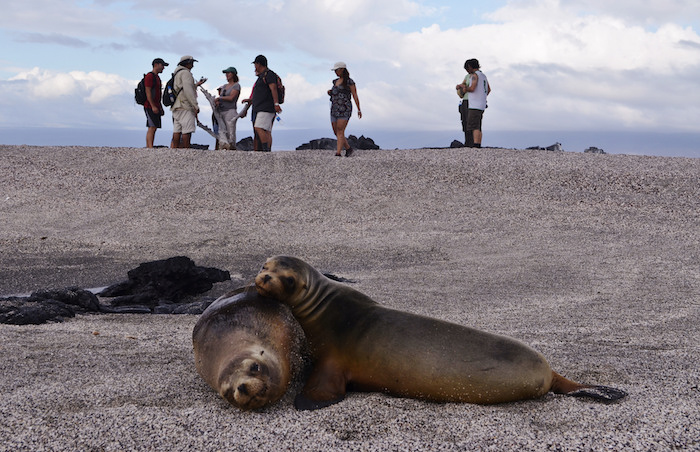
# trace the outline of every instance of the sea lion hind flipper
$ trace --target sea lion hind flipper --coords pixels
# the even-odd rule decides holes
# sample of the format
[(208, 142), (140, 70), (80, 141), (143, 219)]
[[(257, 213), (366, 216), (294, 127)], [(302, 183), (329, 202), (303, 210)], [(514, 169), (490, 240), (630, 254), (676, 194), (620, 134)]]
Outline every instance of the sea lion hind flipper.
[(627, 392), (623, 390), (611, 387), (599, 385), (588, 385), (575, 382), (564, 377), (553, 371), (552, 372), (552, 385), (550, 390), (555, 393), (575, 397), (587, 398), (606, 403), (614, 402), (628, 396)]
[(605, 403), (611, 403), (619, 400), (629, 395), (626, 391), (616, 388), (600, 385), (595, 386), (588, 386), (572, 392), (567, 393), (566, 395), (574, 397), (581, 397), (590, 398)]

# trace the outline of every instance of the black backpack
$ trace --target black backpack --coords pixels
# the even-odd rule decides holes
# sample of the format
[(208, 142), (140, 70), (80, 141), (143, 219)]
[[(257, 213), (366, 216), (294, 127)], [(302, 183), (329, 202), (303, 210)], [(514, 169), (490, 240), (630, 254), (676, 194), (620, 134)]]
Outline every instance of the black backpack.
[(146, 90), (145, 83), (145, 79), (146, 73), (138, 84), (135, 90), (135, 99), (136, 103), (140, 105), (144, 105), (147, 100)]
[(173, 73), (171, 77), (165, 85), (163, 92), (162, 101), (163, 105), (168, 107), (172, 106), (175, 102), (178, 94), (179, 93), (175, 91), (174, 84), (175, 73)]

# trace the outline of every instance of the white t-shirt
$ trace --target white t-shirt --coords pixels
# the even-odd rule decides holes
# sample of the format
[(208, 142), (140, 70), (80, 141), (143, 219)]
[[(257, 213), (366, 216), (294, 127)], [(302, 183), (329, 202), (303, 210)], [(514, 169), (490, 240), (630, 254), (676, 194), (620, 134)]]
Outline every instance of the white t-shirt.
[(487, 105), (488, 81), (486, 77), (482, 72), (478, 70), (471, 75), (477, 78), (476, 86), (474, 91), (469, 93), (469, 109), (485, 110)]

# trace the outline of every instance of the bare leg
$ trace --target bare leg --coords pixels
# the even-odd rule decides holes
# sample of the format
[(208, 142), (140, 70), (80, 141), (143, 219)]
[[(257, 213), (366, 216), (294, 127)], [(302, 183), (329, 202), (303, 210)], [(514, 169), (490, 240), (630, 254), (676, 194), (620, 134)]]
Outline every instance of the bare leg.
[(260, 128), (254, 128), (257, 138), (258, 136), (260, 146), (255, 148), (256, 151), (270, 151), (271, 149), (272, 141), (271, 132)]
[(181, 147), (184, 148), (190, 148), (191, 146), (191, 134), (189, 133), (187, 134), (182, 134), (182, 140)]
[(154, 146), (154, 139), (156, 131), (156, 127), (148, 127), (146, 139), (147, 144), (146, 148), (153, 148)]
[(482, 131), (480, 130), (473, 130), (473, 137), (474, 145), (477, 147), (481, 147), (482, 135)]
[[(341, 155), (342, 148), (348, 149), (350, 148), (346, 138), (345, 137), (345, 130), (348, 124), (349, 120), (347, 119), (338, 119), (334, 124), (334, 131), (336, 135), (337, 141), (337, 150), (336, 155)], [(346, 153), (347, 156), (347, 150)]]
[(182, 136), (182, 134), (180, 133), (173, 133), (173, 137), (171, 143), (171, 148), (179, 148)]

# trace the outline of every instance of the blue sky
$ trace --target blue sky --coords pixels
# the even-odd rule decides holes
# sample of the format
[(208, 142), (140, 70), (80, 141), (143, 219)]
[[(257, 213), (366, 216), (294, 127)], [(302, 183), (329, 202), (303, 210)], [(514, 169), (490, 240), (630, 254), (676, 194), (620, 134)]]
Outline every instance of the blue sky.
[[(484, 122), (485, 141), (489, 130), (514, 131), (558, 130), (687, 133), (700, 133), (700, 3), (695, 1), (523, 0), (515, 1), (313, 0), (225, 1), (218, 0), (81, 0), (11, 0), (4, 4), (0, 22), (0, 139), (3, 127), (145, 129), (142, 108), (133, 103), (133, 88), (156, 56), (172, 63), (163, 75), (166, 79), (182, 54), (190, 54), (199, 60), (192, 73), (210, 78), (205, 87), (212, 91), (225, 81), (221, 70), (231, 65), (238, 68), (245, 95), (254, 81), (251, 60), (263, 52), (287, 85), (287, 101), (282, 108), (285, 129), (329, 129), (327, 89), (333, 77), (330, 67), (338, 60), (345, 61), (358, 87), (364, 118), (350, 123), (370, 136), (372, 130), (411, 131), (459, 130), (455, 85), (464, 77), (463, 62), (468, 58), (478, 58), (493, 88)], [(201, 120), (209, 117), (203, 96)]]

